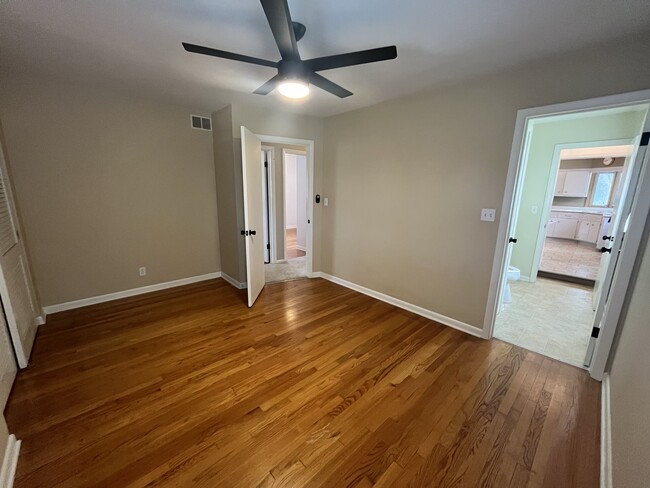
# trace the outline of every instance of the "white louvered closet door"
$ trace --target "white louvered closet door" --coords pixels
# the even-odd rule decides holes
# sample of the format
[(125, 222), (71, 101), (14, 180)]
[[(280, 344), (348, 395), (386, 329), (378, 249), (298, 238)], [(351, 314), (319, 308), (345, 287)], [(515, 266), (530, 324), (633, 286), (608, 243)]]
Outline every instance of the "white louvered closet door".
[(7, 323), (18, 363), (21, 368), (26, 368), (36, 333), (36, 308), (32, 291), (31, 280), (23, 246), (17, 228), (17, 222), (11, 189), (7, 179), (7, 171), (3, 152), (0, 149), (0, 293)]
[(6, 323), (5, 322), (4, 315), (0, 313), (0, 410), (4, 411), (5, 406), (8, 398), (16, 375), (17, 369), (16, 363), (14, 358), (14, 354)]

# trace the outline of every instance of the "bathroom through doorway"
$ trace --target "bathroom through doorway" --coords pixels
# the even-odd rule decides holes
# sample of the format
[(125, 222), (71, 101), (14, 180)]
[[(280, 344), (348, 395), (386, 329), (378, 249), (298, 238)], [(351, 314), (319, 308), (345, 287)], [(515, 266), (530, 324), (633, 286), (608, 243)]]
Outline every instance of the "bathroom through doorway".
[(636, 158), (647, 117), (648, 103), (614, 109), (602, 109), (536, 118), (528, 123), (525, 136), (525, 150), (522, 156), (522, 178), (513, 209), (513, 224), (507, 261), (506, 279), (498, 300), (493, 332), (494, 337), (579, 367), (589, 366), (594, 343), (594, 325), (602, 316), (603, 283), (611, 283), (612, 276), (606, 276), (611, 263), (614, 234), (623, 232), (622, 226), (630, 211), (629, 193), (633, 193), (640, 166)]

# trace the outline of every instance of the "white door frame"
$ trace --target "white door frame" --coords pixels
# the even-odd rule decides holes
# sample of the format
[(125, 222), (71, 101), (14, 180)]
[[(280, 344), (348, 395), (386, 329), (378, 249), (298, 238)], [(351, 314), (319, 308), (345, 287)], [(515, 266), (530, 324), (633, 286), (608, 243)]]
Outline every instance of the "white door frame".
[[(262, 143), (293, 145), (300, 145), (306, 147), (308, 184), (308, 196), (309, 204), (307, 208), (307, 217), (309, 221), (307, 229), (307, 238), (306, 273), (307, 277), (313, 278), (313, 234), (314, 220), (313, 216), (314, 198), (314, 141), (312, 140), (275, 136), (259, 134), (255, 134), (262, 140)], [(284, 160), (283, 162), (283, 173), (284, 171)], [(286, 248), (285, 250), (285, 259), (286, 257)]]
[[(635, 137), (631, 139), (622, 139), (601, 141), (570, 143), (556, 144), (555, 147), (551, 166), (551, 170), (542, 210), (540, 223), (537, 234), (537, 239), (531, 272), (529, 277), (531, 283), (536, 281), (542, 257), (546, 233), (546, 225), (550, 217), (555, 187), (561, 160), (561, 153), (563, 149), (586, 148), (604, 148), (612, 146), (627, 145), (633, 145), (639, 142)], [(609, 168), (609, 171), (622, 171), (615, 168)], [(629, 156), (626, 160), (626, 165), (628, 164)]]
[[(502, 292), (508, 262), (506, 258), (509, 247), (508, 238), (516, 223), (512, 218), (515, 213), (515, 198), (520, 196), (520, 192), (515, 192), (516, 187), (521, 185), (525, 174), (521, 171), (524, 163), (522, 156), (526, 148), (523, 143), (528, 127), (528, 122), (534, 119), (554, 115), (585, 112), (601, 109), (635, 105), (650, 102), (650, 90), (632, 92), (571, 102), (519, 110), (517, 113), (513, 138), (498, 230), (483, 328), (483, 337), (490, 340), (493, 336), (494, 326), (499, 302), (498, 298)], [(602, 376), (611, 344), (606, 348), (604, 337), (599, 341), (590, 371), (592, 377), (598, 378)], [(636, 251), (631, 257), (629, 253), (622, 258), (627, 264), (636, 262)], [(616, 292), (623, 286), (627, 291), (627, 283), (617, 283)], [(638, 226), (643, 230), (645, 223), (645, 218)], [(620, 282), (622, 273), (614, 279)], [(646, 178), (650, 180), (650, 172), (646, 172)]]

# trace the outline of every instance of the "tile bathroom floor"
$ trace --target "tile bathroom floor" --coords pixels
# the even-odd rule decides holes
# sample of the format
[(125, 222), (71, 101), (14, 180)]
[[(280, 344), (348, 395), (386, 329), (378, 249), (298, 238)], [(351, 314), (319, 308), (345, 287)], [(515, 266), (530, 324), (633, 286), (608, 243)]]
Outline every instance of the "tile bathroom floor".
[(594, 243), (581, 242), (569, 239), (552, 238), (548, 237), (545, 240), (543, 252), (539, 270), (593, 280), (596, 279), (598, 272), (602, 255), (596, 248)]
[(519, 281), (511, 283), (512, 303), (506, 304), (497, 316), (494, 334), (496, 338), (545, 355), (576, 366), (582, 366), (589, 340), (593, 320), (592, 299), (592, 291), (590, 287), (539, 277), (535, 283)]

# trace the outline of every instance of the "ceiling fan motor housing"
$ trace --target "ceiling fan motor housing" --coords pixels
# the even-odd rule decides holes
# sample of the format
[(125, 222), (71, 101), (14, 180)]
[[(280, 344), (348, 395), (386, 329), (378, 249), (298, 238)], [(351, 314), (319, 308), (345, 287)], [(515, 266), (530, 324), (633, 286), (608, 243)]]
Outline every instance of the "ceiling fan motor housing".
[(280, 80), (289, 80), (293, 79), (308, 82), (309, 80), (309, 72), (301, 61), (297, 60), (282, 60), (278, 62), (278, 73)]

